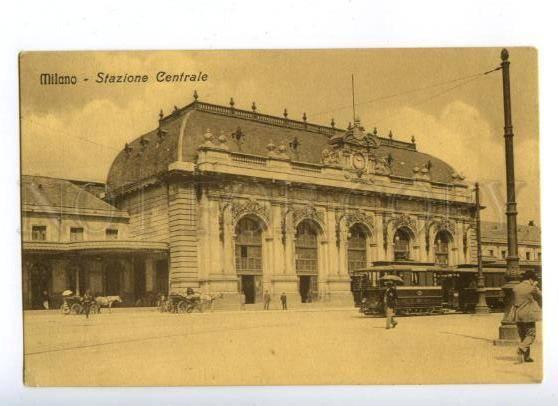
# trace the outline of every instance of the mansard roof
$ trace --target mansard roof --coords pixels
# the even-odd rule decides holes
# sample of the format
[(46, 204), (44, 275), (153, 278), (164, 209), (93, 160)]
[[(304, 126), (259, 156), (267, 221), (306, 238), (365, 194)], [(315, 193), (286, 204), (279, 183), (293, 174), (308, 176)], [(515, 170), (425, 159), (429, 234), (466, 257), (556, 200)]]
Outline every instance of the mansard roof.
[[(214, 136), (224, 134), (229, 151), (268, 157), (267, 145), (271, 143), (277, 146), (285, 145), (288, 153), (293, 161), (322, 164), (322, 152), (353, 132), (329, 126), (324, 126), (288, 119), (286, 115), (279, 117), (234, 108), (234, 103), (230, 108), (196, 101), (164, 117), (160, 116), (159, 127), (135, 139), (120, 152), (113, 163), (108, 175), (107, 184), (109, 193), (114, 190), (134, 183), (140, 180), (164, 174), (170, 164), (176, 161), (196, 162), (197, 156), (197, 147), (205, 142), (203, 135), (209, 130)], [(455, 180), (456, 173), (452, 167), (438, 158), (417, 151), (415, 144), (401, 141), (388, 137), (373, 134), (376, 141), (375, 152), (378, 156), (391, 157), (392, 163), (392, 176), (412, 179), (415, 168), (423, 168), (428, 165), (432, 182), (449, 184)], [(294, 144), (298, 144), (296, 151), (288, 147)], [(239, 134), (239, 142), (233, 137), (234, 133)]]
[(77, 182), (84, 186), (81, 187), (69, 180), (49, 177), (28, 175), (22, 175), (21, 181), (22, 205), (23, 209), (39, 213), (57, 213), (61, 212), (78, 214), (99, 215), (109, 215), (119, 217), (127, 217), (127, 214), (114, 207), (86, 190), (87, 183), (83, 182)]
[[(507, 227), (506, 223), (483, 221), (481, 225), (482, 229), (482, 238), (487, 242), (491, 241), (497, 243), (507, 243)], [(541, 229), (533, 223), (526, 225), (518, 225), (517, 228), (518, 242), (521, 244), (540, 244), (541, 240)]]

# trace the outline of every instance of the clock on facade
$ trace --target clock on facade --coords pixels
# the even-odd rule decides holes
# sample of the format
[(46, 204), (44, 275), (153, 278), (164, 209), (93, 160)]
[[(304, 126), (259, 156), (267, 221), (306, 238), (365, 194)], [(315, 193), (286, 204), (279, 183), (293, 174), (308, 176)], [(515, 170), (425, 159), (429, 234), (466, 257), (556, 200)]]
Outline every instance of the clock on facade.
[(359, 153), (355, 153), (352, 157), (352, 163), (354, 168), (360, 170), (365, 168), (366, 164), (366, 160), (363, 154)]

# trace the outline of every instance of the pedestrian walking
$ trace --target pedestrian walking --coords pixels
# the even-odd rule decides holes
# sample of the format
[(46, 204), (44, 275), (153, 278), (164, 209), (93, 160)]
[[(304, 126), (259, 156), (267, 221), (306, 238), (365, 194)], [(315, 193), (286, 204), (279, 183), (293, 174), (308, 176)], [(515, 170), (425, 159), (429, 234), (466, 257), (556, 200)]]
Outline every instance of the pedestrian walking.
[(87, 319), (89, 318), (91, 307), (93, 303), (93, 298), (89, 290), (86, 290), (86, 291), (82, 299), (83, 306), (83, 310)]
[(45, 290), (42, 292), (42, 296), (43, 302), (42, 302), (44, 309), (48, 310), (50, 308), (49, 303), (49, 295), (47, 290)]
[(271, 297), (268, 291), (269, 290), (266, 290), (263, 297), (264, 301), (264, 310), (269, 310), (271, 299)]
[(395, 311), (397, 303), (397, 293), (394, 282), (389, 280), (385, 282), (386, 288), (383, 299), (386, 317), (386, 329), (390, 329), (396, 327), (398, 323), (395, 319)]
[(537, 282), (535, 273), (532, 271), (526, 271), (522, 277), (522, 281), (513, 288), (514, 298), (514, 303), (511, 312), (511, 319), (516, 322), (518, 333), (521, 340), (517, 350), (518, 360), (520, 363), (525, 362), (531, 362), (535, 361), (530, 357), (530, 348), (535, 340), (536, 334), (536, 321), (541, 320), (541, 308), (542, 294)]
[(280, 297), (280, 298), (282, 305), (282, 310), (287, 310), (287, 297), (285, 293), (286, 292), (283, 292)]

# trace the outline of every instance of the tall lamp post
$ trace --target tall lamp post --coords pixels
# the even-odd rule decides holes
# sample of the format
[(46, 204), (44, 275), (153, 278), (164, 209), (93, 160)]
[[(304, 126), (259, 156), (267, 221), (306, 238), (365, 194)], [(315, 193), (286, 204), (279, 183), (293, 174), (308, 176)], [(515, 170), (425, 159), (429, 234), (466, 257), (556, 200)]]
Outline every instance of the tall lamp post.
[(480, 197), (480, 191), (479, 184), (478, 181), (475, 185), (476, 228), (477, 250), (478, 273), (477, 276), (477, 303), (475, 307), (475, 313), (482, 314), (489, 314), (489, 308), (486, 302), (486, 297), (485, 280), (483, 272), (482, 246), (481, 225), (480, 210), (481, 212)]
[(501, 66), (503, 82), (504, 131), (505, 147), (506, 179), (507, 203), (506, 202), (507, 232), (506, 283), (503, 287), (505, 298), (505, 313), (499, 329), (499, 340), (496, 341), (497, 344), (504, 344), (514, 342), (518, 339), (517, 329), (514, 321), (510, 319), (510, 312), (513, 302), (513, 286), (518, 283), (520, 274), (519, 263), (517, 237), (517, 205), (515, 199), (515, 176), (514, 169), (513, 132), (511, 109), (510, 80), (509, 68), (510, 64), (508, 51), (504, 48), (501, 52)]

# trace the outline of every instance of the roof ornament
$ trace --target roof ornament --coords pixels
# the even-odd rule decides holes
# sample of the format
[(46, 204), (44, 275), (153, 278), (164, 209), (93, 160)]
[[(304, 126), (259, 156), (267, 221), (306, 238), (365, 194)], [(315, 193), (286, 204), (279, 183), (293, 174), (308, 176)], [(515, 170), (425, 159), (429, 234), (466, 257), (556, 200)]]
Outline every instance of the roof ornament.
[(376, 127), (374, 127), (373, 131), (373, 135), (375, 135), (376, 136), (378, 132)]
[(416, 142), (416, 141), (414, 134), (411, 138), (412, 145), (413, 144), (417, 143)]
[(162, 120), (164, 116), (163, 110), (161, 109), (160, 108), (159, 116), (159, 120)]
[(350, 122), (349, 121), (347, 129), (350, 130), (352, 129), (352, 123)]
[(139, 141), (142, 147), (145, 148), (149, 143), (149, 141), (142, 136), (141, 135), (140, 141)]
[(304, 111), (302, 118), (305, 123), (306, 123), (307, 119), (307, 116), (305, 112)]
[(178, 110), (178, 108), (175, 104), (174, 106), (174, 112), (177, 112)]
[(229, 103), (231, 110), (234, 111), (235, 107), (234, 109), (235, 103), (233, 97), (231, 97)]
[(257, 109), (255, 101), (253, 101), (252, 104), (251, 108), (254, 113), (255, 113)]
[(129, 155), (131, 153), (132, 149), (132, 148), (126, 141), (124, 149), (125, 153)]
[(288, 115), (287, 107), (286, 109), (285, 107), (283, 114), (284, 118), (287, 119)]
[(393, 134), (391, 130), (390, 129), (388, 136), (390, 140), (393, 140)]
[(199, 96), (198, 95), (197, 90), (194, 90), (193, 96), (194, 102), (197, 102)]
[(330, 124), (332, 128), (335, 128), (335, 121), (333, 117), (331, 120), (331, 123)]

